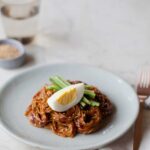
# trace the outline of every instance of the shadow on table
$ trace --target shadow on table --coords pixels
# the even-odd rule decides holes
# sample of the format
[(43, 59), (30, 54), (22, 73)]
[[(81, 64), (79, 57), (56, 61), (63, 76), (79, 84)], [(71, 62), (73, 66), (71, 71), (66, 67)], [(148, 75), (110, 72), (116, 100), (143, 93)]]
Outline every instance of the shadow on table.
[(25, 68), (27, 68), (35, 65), (40, 63), (44, 63), (46, 61), (45, 58), (44, 52), (45, 54), (45, 48), (41, 46), (34, 44), (30, 45), (28, 45), (25, 47), (26, 51), (26, 58), (24, 63), (22, 67)]

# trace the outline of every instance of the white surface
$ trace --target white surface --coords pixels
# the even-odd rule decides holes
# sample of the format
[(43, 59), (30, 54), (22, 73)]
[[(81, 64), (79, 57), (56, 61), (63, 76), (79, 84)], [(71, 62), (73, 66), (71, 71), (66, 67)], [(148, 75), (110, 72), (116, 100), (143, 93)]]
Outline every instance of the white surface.
[[(150, 65), (150, 46), (149, 42), (150, 38), (150, 8), (149, 10), (150, 0), (145, 0), (141, 1), (133, 0), (120, 1), (120, 0), (81, 0), (45, 0), (42, 8), (43, 12), (41, 16), (43, 15), (41, 28), (43, 27), (45, 32), (49, 31), (51, 35), (46, 37), (42, 36), (39, 36), (34, 44), (27, 47), (27, 53), (35, 58), (28, 57), (28, 63), (23, 67), (17, 70), (6, 70), (0, 69), (0, 83), (2, 84), (9, 78), (18, 72), (35, 64), (45, 63), (50, 62), (50, 63), (57, 62), (77, 62), (91, 64), (110, 70), (115, 73), (126, 79), (129, 83), (134, 84), (136, 79), (136, 73), (139, 67), (147, 65)], [(16, 149), (23, 150), (40, 150), (37, 148), (32, 148), (19, 142), (18, 142), (0, 130), (0, 148), (3, 150), (12, 150)], [(132, 128), (128, 133), (118, 140), (110, 145), (109, 146), (114, 150), (132, 150)], [(150, 111), (146, 110), (144, 114), (144, 134), (140, 150), (149, 150), (150, 145), (149, 141), (150, 137)], [(51, 24), (51, 28), (45, 28), (47, 24)], [(51, 15), (47, 18), (48, 13)]]
[[(96, 148), (107, 144), (119, 137), (129, 129), (135, 120), (138, 112), (139, 103), (137, 97), (137, 96), (133, 90), (128, 84), (118, 77), (108, 72), (96, 68), (85, 66), (87, 65), (68, 64), (63, 64), (49, 65), (34, 69), (17, 76), (9, 81), (3, 88), (0, 94), (1, 99), (0, 104), (0, 121), (3, 126), (7, 131), (9, 133), (21, 140), (34, 146), (49, 149), (66, 150), (66, 148), (75, 150), (82, 149)], [(106, 94), (114, 105), (116, 111), (115, 112), (111, 121), (103, 128), (95, 133), (87, 135), (83, 135), (79, 134), (74, 139), (70, 138), (65, 138), (58, 136), (47, 130), (36, 128), (30, 125), (30, 124), (24, 116), (24, 112), (29, 104), (31, 103), (31, 99), (35, 92), (40, 88), (47, 83), (50, 76), (56, 75), (57, 74), (70, 80), (80, 80), (91, 85), (94, 85), (99, 88), (102, 92)], [(11, 111), (11, 116), (9, 111), (9, 110)], [(11, 104), (9, 103), (11, 99)]]

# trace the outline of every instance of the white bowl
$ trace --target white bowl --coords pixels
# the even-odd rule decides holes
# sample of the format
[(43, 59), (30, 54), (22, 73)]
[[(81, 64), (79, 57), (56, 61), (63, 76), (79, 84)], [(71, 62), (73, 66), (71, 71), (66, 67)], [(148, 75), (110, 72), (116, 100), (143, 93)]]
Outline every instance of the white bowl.
[(3, 39), (5, 40), (0, 40), (0, 45), (3, 44), (8, 44), (15, 47), (20, 53), (21, 54), (17, 57), (10, 59), (0, 59), (0, 67), (10, 69), (16, 68), (20, 66), (24, 63), (25, 59), (25, 51), (24, 47), (21, 42), (18, 41), (13, 39)]

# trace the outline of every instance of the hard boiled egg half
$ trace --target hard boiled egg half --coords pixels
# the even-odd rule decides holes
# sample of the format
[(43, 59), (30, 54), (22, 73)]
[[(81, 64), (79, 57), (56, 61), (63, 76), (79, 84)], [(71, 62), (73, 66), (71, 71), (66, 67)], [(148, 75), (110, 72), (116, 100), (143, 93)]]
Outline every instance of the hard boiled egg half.
[(62, 112), (67, 110), (74, 106), (78, 103), (79, 103), (79, 102), (83, 96), (84, 92), (84, 85), (83, 83), (79, 83), (77, 84), (71, 85), (64, 88), (58, 91), (51, 96), (48, 100), (48, 102), (47, 100), (49, 106), (54, 110), (58, 112)]

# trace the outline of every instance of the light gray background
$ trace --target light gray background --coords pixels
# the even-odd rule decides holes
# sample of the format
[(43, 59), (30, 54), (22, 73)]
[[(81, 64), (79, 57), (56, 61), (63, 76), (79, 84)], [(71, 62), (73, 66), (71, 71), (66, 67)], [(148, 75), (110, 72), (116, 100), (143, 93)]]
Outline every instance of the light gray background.
[[(40, 24), (40, 33), (33, 45), (30, 45), (26, 47), (28, 54), (34, 58), (28, 56), (28, 63), (22, 68), (15, 70), (6, 70), (0, 69), (0, 83), (1, 85), (9, 78), (19, 72), (34, 65), (35, 64), (59, 62), (77, 62), (91, 64), (107, 69), (119, 75), (130, 83), (134, 85), (137, 70), (142, 66), (150, 65), (150, 9), (149, 10), (150, 0), (128, 0), (124, 1), (116, 0), (77, 0), (43, 0)], [(17, 149), (24, 150), (35, 150), (35, 149), (27, 146), (15, 140), (8, 136), (0, 130), (0, 148), (3, 150), (13, 150)], [(150, 144), (149, 145), (150, 131), (150, 112), (145, 110), (144, 119), (144, 136), (141, 147), (141, 150), (149, 150)], [(109, 146), (115, 150), (121, 150), (122, 146), (126, 150), (131, 150), (132, 140), (132, 132), (130, 131), (123, 137)], [(43, 33), (47, 33), (47, 35), (43, 35)]]

